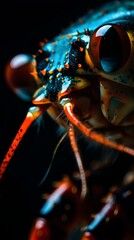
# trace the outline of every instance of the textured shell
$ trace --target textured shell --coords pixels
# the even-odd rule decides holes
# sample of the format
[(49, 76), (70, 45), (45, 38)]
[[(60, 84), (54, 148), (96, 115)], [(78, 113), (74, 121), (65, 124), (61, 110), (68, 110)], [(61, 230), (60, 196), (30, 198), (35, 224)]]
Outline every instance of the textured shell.
[[(107, 74), (97, 70), (93, 64), (89, 66), (93, 69), (91, 70), (95, 71), (100, 76), (113, 81), (119, 83), (132, 87), (134, 87), (134, 60), (133, 62), (134, 56), (134, 6), (134, 2), (132, 1), (123, 1), (119, 2), (117, 1), (113, 3), (113, 2), (106, 4), (98, 9), (94, 11), (90, 10), (87, 14), (82, 17), (74, 24), (66, 29), (62, 34), (64, 35), (68, 34), (69, 35), (75, 35), (77, 30), (80, 33), (84, 31), (84, 29), (89, 29), (91, 33), (101, 25), (111, 23), (116, 24), (121, 26), (125, 29), (129, 36), (131, 44), (131, 52), (130, 57), (127, 62), (125, 66), (117, 71), (111, 74)], [(60, 35), (53, 40), (58, 40), (62, 37)]]
[[(70, 97), (77, 108), (79, 108), (83, 119), (89, 117), (89, 125), (95, 127), (105, 127), (111, 124), (114, 126), (130, 126), (134, 125), (134, 98), (133, 94), (134, 80), (134, 12), (134, 1), (122, 1), (120, 2), (112, 2), (105, 5), (92, 12), (90, 11), (76, 22), (65, 30), (58, 36), (53, 39), (42, 47), (41, 52), (37, 58), (37, 70), (39, 75), (42, 79), (43, 87), (36, 92), (34, 96), (34, 104), (38, 104), (47, 102), (59, 103), (62, 96), (66, 97), (67, 94), (72, 94)], [(130, 42), (130, 51), (127, 59), (123, 66), (122, 65), (114, 71), (108, 73), (98, 69), (96, 65), (93, 63), (90, 50), (88, 51), (90, 47), (92, 48), (91, 40), (93, 32), (99, 27), (103, 26), (105, 24), (114, 24), (119, 26), (126, 32)], [(79, 42), (85, 44), (82, 46), (84, 54), (82, 55), (79, 49), (79, 55), (77, 58), (77, 52), (72, 52), (73, 47), (73, 43)], [(71, 62), (70, 58), (73, 56), (76, 66), (71, 68)], [(74, 95), (75, 90), (80, 90), (81, 99), (80, 97), (78, 101), (78, 94)], [(83, 61), (80, 68), (78, 66), (81, 59)], [(81, 90), (85, 90), (89, 88), (83, 95)], [(91, 96), (90, 91), (94, 94)], [(86, 104), (85, 101), (85, 93), (86, 95)], [(125, 41), (123, 37), (121, 41)], [(126, 48), (122, 49), (126, 52)], [(94, 79), (92, 82), (92, 75)], [(98, 102), (96, 105), (96, 98)], [(59, 106), (56, 105), (57, 110)]]

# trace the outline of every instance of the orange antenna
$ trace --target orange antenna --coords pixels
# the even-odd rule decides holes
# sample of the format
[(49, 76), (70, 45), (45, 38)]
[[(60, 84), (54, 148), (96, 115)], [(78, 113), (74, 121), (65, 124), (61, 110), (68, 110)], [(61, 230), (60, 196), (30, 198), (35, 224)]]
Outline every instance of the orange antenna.
[(9, 149), (6, 154), (5, 157), (2, 162), (0, 166), (0, 179), (2, 178), (5, 171), (11, 159), (14, 154), (14, 153), (17, 148), (17, 147), (22, 139), (22, 138), (26, 132), (29, 128), (33, 121), (34, 121), (41, 115), (43, 111), (42, 112), (41, 108), (35, 107), (31, 107), (28, 112), (23, 122), (18, 131), (9, 148)]
[(70, 124), (69, 127), (69, 133), (70, 141), (73, 151), (74, 152), (77, 163), (79, 170), (81, 178), (82, 188), (81, 193), (81, 197), (84, 198), (86, 196), (87, 192), (87, 187), (86, 178), (83, 165), (82, 162), (82, 161), (79, 150), (77, 144), (75, 135), (74, 130), (74, 128), (72, 124)]
[(100, 135), (94, 132), (93, 133), (93, 129), (90, 129), (85, 126), (82, 122), (78, 120), (73, 112), (73, 106), (69, 99), (62, 99), (61, 104), (63, 105), (65, 113), (71, 123), (73, 124), (79, 129), (88, 137), (104, 145), (117, 150), (120, 151), (124, 152), (130, 155), (134, 156), (134, 149), (132, 149), (128, 147), (122, 145), (111, 141)]

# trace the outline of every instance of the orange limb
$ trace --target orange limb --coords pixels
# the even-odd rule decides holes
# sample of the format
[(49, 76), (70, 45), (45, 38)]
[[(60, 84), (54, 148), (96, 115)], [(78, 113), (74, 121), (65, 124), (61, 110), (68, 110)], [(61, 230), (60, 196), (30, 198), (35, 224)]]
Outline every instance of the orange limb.
[(16, 135), (10, 146), (8, 151), (5, 156), (5, 157), (2, 162), (0, 166), (0, 179), (2, 178), (5, 171), (12, 157), (13, 156), (16, 149), (22, 139), (22, 138), (34, 120), (35, 121), (42, 113), (42, 109), (37, 107), (31, 107), (28, 112), (25, 118)]
[(94, 236), (90, 233), (89, 232), (85, 232), (81, 240), (95, 240)]
[(120, 151), (124, 152), (130, 155), (134, 156), (134, 149), (132, 149), (128, 147), (122, 145), (111, 141), (100, 135), (92, 131), (94, 129), (90, 129), (86, 127), (83, 123), (76, 118), (75, 114), (73, 114), (73, 105), (69, 101), (67, 98), (67, 101), (62, 101), (65, 113), (71, 123), (73, 124), (79, 129), (88, 137), (102, 144), (117, 150)]
[(30, 233), (30, 235), (28, 239), (31, 240), (49, 240), (51, 239), (50, 235), (51, 237), (51, 232), (48, 222), (44, 219), (40, 217), (41, 218), (38, 218), (35, 222), (33, 227)]
[(74, 128), (72, 124), (70, 124), (69, 128), (69, 132), (70, 142), (75, 156), (79, 169), (81, 180), (82, 185), (81, 196), (82, 197), (84, 198), (87, 192), (87, 189), (86, 178), (82, 162), (79, 150), (77, 144), (74, 131)]

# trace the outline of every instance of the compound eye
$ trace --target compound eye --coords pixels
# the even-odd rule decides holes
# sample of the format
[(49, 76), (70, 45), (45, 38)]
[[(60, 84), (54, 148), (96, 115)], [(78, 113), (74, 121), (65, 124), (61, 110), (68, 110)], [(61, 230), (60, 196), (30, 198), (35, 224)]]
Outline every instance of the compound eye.
[(102, 70), (107, 73), (110, 73), (115, 71), (122, 67), (125, 64), (129, 57), (131, 48), (130, 45), (130, 41), (128, 36), (125, 30), (119, 26), (117, 25), (112, 24), (108, 24), (100, 27), (95, 30), (91, 36), (89, 50), (89, 54), (91, 58), (91, 59), (95, 65), (99, 70)]

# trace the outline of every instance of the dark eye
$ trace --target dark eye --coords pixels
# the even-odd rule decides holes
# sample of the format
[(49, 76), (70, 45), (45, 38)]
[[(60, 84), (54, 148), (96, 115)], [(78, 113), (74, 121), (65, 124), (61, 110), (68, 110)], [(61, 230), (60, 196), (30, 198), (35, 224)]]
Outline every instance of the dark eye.
[(92, 35), (90, 40), (89, 53), (92, 60), (95, 65), (99, 70), (103, 70), (104, 72), (109, 73), (117, 70), (125, 64), (130, 54), (130, 41), (128, 36), (124, 29), (117, 25), (108, 24), (100, 27), (95, 30)]

